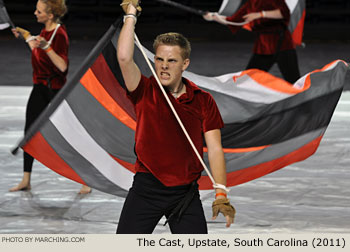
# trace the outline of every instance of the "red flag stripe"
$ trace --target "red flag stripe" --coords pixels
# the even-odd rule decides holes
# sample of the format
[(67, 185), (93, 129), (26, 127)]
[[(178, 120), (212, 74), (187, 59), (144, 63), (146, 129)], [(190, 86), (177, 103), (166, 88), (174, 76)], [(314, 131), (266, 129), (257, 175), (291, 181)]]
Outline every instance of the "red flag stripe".
[(25, 146), (23, 146), (23, 150), (38, 160), (43, 164), (51, 169), (57, 173), (70, 179), (82, 184), (86, 184), (75, 171), (62, 159), (60, 157), (52, 148), (47, 142), (40, 132), (37, 132)]
[(301, 45), (302, 41), (304, 26), (304, 22), (306, 14), (306, 12), (304, 9), (302, 16), (294, 30), (292, 34), (292, 36), (293, 40), (296, 45)]
[(136, 115), (131, 102), (126, 95), (126, 91), (122, 87), (119, 82), (115, 77), (110, 68), (103, 54), (100, 55), (95, 62), (91, 67), (92, 70), (95, 76), (103, 87), (107, 92), (119, 105), (122, 109), (132, 117), (136, 119)]
[(115, 100), (111, 98), (111, 97), (106, 91), (98, 80), (90, 68), (84, 75), (80, 81), (85, 88), (112, 114), (127, 126), (135, 131), (136, 127), (136, 122), (129, 115), (129, 114), (124, 111)]
[(249, 69), (241, 72), (240, 74), (233, 77), (233, 80), (236, 81), (236, 79), (242, 76), (247, 75), (256, 82), (260, 84), (259, 85), (275, 90), (275, 91), (290, 94), (296, 94), (302, 92), (306, 90), (311, 86), (309, 85), (304, 85), (302, 89), (297, 88), (293, 87), (290, 83), (282, 79), (272, 75), (266, 74), (263, 72), (259, 70), (255, 69)]
[[(264, 146), (253, 147), (243, 148), (223, 148), (224, 153), (236, 153), (251, 152), (261, 150), (266, 148), (272, 145), (266, 145)], [(207, 147), (204, 147), (203, 150), (204, 152), (208, 152), (208, 151)]]
[[(241, 184), (250, 181), (268, 174), (284, 167), (293, 163), (301, 161), (307, 158), (313, 154), (316, 150), (323, 136), (322, 135), (309, 143), (298, 149), (288, 154), (276, 159), (257, 165), (248, 168), (233, 172), (227, 174), (227, 186), (229, 187)], [(198, 181), (200, 190), (208, 190), (212, 189), (212, 183), (210, 179), (206, 176), (202, 176)]]
[(307, 74), (307, 75), (304, 79), (304, 85), (302, 85), (302, 88), (296, 88), (292, 86), (287, 82), (279, 78), (272, 75), (266, 74), (256, 69), (250, 69), (242, 71), (240, 74), (233, 77), (233, 80), (236, 81), (236, 79), (242, 76), (247, 75), (256, 82), (263, 86), (270, 88), (276, 91), (287, 93), (294, 94), (300, 93), (310, 88), (311, 84), (311, 80), (310, 78), (311, 74), (318, 72), (326, 71), (330, 69), (340, 62), (344, 63), (345, 65), (349, 65), (345, 61), (341, 60), (335, 60), (330, 63), (326, 65), (321, 69), (315, 70)]
[(121, 165), (128, 170), (133, 173), (136, 173), (135, 166), (135, 165), (120, 159), (112, 155), (109, 155)]

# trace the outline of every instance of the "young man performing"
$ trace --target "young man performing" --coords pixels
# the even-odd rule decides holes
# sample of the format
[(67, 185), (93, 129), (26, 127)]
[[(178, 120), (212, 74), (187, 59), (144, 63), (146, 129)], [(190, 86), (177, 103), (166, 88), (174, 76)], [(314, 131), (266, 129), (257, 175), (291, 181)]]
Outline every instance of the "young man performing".
[[(119, 36), (117, 51), (117, 57), (129, 96), (135, 107), (137, 118), (137, 124), (135, 137), (137, 158), (135, 166), (136, 172), (133, 183), (125, 202), (120, 216), (117, 233), (152, 233), (157, 224), (162, 217), (166, 216), (172, 233), (207, 233), (207, 226), (204, 213), (199, 194), (197, 181), (201, 174), (203, 167), (191, 147), (153, 76), (149, 78), (143, 76), (133, 59), (134, 49), (134, 29), (137, 18), (138, 1), (128, 1), (122, 3), (123, 8), (126, 13), (123, 26)], [(226, 170), (220, 130), (224, 125), (215, 102), (210, 94), (203, 91), (190, 81), (182, 77), (182, 72), (189, 66), (190, 46), (188, 40), (178, 33), (166, 33), (158, 36), (154, 42), (155, 58), (155, 71), (169, 98), (199, 153), (203, 157), (203, 135), (207, 145), (209, 162), (214, 180), (217, 184), (226, 185)], [(227, 192), (224, 187), (216, 189), (216, 199), (213, 204), (213, 220), (221, 212), (225, 215), (227, 228), (233, 223), (235, 211), (227, 198)]]

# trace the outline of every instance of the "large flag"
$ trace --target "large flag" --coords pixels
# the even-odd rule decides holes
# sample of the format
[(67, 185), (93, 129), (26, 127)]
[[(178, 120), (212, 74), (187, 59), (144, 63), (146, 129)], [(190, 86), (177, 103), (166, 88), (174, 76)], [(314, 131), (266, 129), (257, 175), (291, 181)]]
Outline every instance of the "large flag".
[(2, 30), (7, 28), (11, 26), (14, 28), (14, 26), (8, 14), (4, 4), (3, 0), (0, 0), (0, 30)]
[[(348, 68), (345, 62), (337, 60), (320, 69), (303, 76), (292, 86), (283, 80), (258, 70), (251, 70), (214, 77), (207, 77), (185, 71), (184, 76), (212, 94), (216, 101), (226, 126), (222, 131), (222, 142), (227, 163), (227, 185), (231, 187), (258, 178), (288, 165), (305, 159), (315, 152), (329, 123), (342, 91), (346, 72)], [(120, 32), (119, 22), (111, 26), (84, 61), (79, 69), (30, 128), (19, 146), (50, 169), (68, 178), (110, 194), (125, 196), (132, 182), (136, 157), (133, 150), (136, 119), (133, 106), (127, 97), (124, 84), (116, 57), (116, 42)], [(150, 72), (138, 48), (135, 48), (135, 60), (144, 75), (149, 76)], [(211, 190), (213, 185), (204, 171), (199, 182), (201, 190)], [(153, 59), (153, 54), (147, 51), (148, 58)], [(206, 154), (204, 162), (208, 163)]]
[[(293, 40), (296, 45), (302, 45), (302, 39), (306, 12), (305, 9), (305, 0), (285, 0), (286, 3), (291, 13), (290, 20), (288, 28), (292, 35)], [(247, 1), (239, 0), (223, 0), (220, 8), (218, 12), (219, 14), (227, 16), (231, 16)], [(243, 26), (246, 30), (251, 30), (249, 24)]]

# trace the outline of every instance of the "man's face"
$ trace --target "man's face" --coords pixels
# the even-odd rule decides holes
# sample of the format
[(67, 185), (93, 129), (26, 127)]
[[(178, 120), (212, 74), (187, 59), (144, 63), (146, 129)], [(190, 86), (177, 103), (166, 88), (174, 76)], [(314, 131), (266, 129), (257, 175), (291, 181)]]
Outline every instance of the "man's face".
[(155, 62), (155, 69), (156, 73), (159, 78), (162, 85), (172, 88), (176, 88), (180, 84), (182, 76), (182, 72), (188, 67), (190, 61), (187, 59), (184, 60), (181, 55), (181, 49), (179, 46), (163, 45), (159, 45), (156, 51), (155, 58), (154, 56)]

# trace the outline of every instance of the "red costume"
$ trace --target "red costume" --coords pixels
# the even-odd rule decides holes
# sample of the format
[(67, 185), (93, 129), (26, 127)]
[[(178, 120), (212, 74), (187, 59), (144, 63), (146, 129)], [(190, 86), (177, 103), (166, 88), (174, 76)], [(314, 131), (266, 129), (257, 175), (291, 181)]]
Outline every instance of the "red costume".
[[(249, 23), (249, 27), (257, 34), (253, 50), (254, 53), (259, 54), (275, 54), (279, 39), (280, 39), (280, 32), (283, 32), (283, 40), (280, 46), (280, 51), (294, 49), (295, 47), (290, 31), (288, 30), (288, 26), (290, 18), (290, 13), (289, 9), (284, 0), (250, 0), (245, 3), (235, 14), (225, 20), (233, 22), (240, 22), (244, 21), (243, 16), (249, 13), (254, 12), (258, 12), (279, 9), (284, 19), (277, 19), (263, 18), (257, 19)], [(240, 26), (231, 26), (230, 24), (229, 28), (233, 33), (237, 32)]]
[[(280, 10), (283, 19), (275, 19), (264, 17), (256, 19), (247, 24), (246, 27), (256, 33), (256, 37), (253, 51), (254, 53), (250, 59), (246, 69), (259, 69), (265, 71), (269, 71), (273, 64), (277, 63), (280, 70), (285, 80), (292, 84), (300, 78), (300, 74), (298, 65), (298, 61), (294, 43), (290, 32), (288, 28), (290, 17), (290, 11), (284, 0), (248, 0), (233, 16), (225, 18), (227, 21), (236, 22), (240, 22), (244, 21), (243, 17), (247, 14), (265, 11)], [(229, 25), (230, 30), (234, 33), (241, 27)]]
[[(137, 154), (136, 171), (141, 172), (150, 172), (160, 181), (167, 186), (174, 186), (190, 184), (194, 180), (198, 179), (203, 169), (202, 165), (196, 156), (159, 88), (154, 77), (149, 78), (142, 76), (139, 84), (136, 90), (130, 92), (129, 97), (135, 105), (137, 117), (137, 125), (135, 138), (136, 144), (135, 149)], [(210, 94), (200, 89), (193, 83), (183, 78), (186, 88), (186, 93), (176, 99), (170, 94), (168, 95), (179, 116), (199, 153), (203, 156), (203, 133), (211, 130), (223, 128), (224, 124), (216, 104), (214, 100)]]
[[(30, 95), (26, 109), (25, 133), (55, 96), (66, 82), (66, 77), (68, 70), (68, 45), (69, 47), (68, 37), (66, 30), (62, 24), (58, 29), (51, 43), (51, 47), (61, 58), (67, 62), (67, 69), (65, 72), (61, 72), (54, 64), (43, 49), (39, 48), (34, 48), (32, 51), (33, 83), (34, 83), (32, 91)], [(33, 158), (28, 153), (24, 152), (24, 172), (32, 172)], [(46, 41), (50, 41), (51, 37), (55, 30), (49, 31), (42, 29), (40, 36), (44, 37)]]
[[(65, 72), (61, 72), (53, 63), (50, 59), (47, 54), (43, 49), (39, 48), (34, 48), (32, 51), (33, 80), (33, 84), (42, 84), (46, 86), (48, 85), (48, 79), (50, 79), (52, 89), (59, 89), (65, 84), (68, 68)], [(55, 53), (65, 60), (68, 66), (68, 48), (69, 44), (68, 37), (65, 27), (61, 25), (58, 29), (52, 42), (51, 46)], [(44, 29), (41, 30), (40, 36), (45, 38), (46, 41), (49, 41), (54, 31), (47, 31)]]

